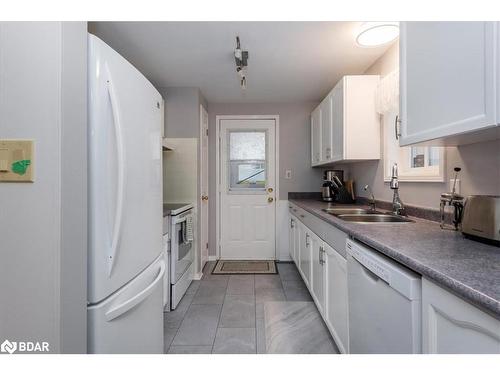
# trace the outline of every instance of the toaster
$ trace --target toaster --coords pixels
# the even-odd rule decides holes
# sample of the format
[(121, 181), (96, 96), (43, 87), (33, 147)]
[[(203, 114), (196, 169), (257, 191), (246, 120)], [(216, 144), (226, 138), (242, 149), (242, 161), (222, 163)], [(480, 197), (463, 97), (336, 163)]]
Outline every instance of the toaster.
[(500, 196), (478, 195), (468, 196), (466, 200), (462, 218), (462, 233), (467, 237), (474, 239), (482, 239), (493, 244), (500, 246)]

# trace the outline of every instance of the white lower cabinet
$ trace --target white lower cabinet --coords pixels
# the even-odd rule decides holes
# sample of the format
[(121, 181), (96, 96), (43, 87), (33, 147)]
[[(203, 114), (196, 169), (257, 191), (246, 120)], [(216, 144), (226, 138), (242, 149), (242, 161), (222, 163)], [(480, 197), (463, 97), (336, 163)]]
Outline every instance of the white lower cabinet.
[[(303, 224), (299, 217), (302, 216), (296, 213), (290, 215), (290, 253), (319, 311), (339, 349), (343, 353), (347, 353), (349, 347), (348, 343), (347, 274), (346, 259), (324, 241), (312, 230)], [(339, 246), (345, 246), (345, 240), (337, 241)], [(323, 237), (328, 240), (329, 236)], [(316, 231), (321, 234), (321, 231)]]
[(296, 262), (296, 244), (295, 239), (297, 228), (297, 221), (294, 217), (290, 217), (289, 224), (290, 224), (289, 233), (289, 251), (291, 259), (295, 262)]
[(342, 353), (347, 353), (349, 348), (348, 337), (348, 300), (347, 277), (347, 263), (345, 259), (329, 245), (325, 243), (323, 256), (324, 260), (323, 269), (324, 267), (324, 284), (325, 306), (324, 316), (325, 322), (336, 342), (339, 349)]
[(294, 261), (297, 266), (297, 268), (299, 267), (300, 257), (300, 247), (301, 241), (300, 222), (295, 217), (295, 224), (294, 222), (295, 227), (293, 231), (293, 240), (294, 246), (293, 244), (294, 258), (293, 256)]
[(500, 353), (500, 321), (487, 314), (428, 280), (423, 277), (422, 281), (423, 333), (423, 353), (452, 354), (479, 354)]
[(311, 239), (312, 265), (312, 286), (311, 290), (313, 299), (315, 302), (321, 314), (323, 315), (324, 311), (325, 302), (324, 297), (324, 268), (323, 253), (325, 244), (321, 240), (317, 235), (311, 232)]
[[(300, 209), (290, 206), (290, 253), (319, 311), (339, 349), (343, 353), (349, 353), (349, 325), (347, 261), (341, 254), (347, 237), (344, 233), (333, 227), (327, 230), (307, 220), (307, 215), (300, 215)], [(422, 277), (422, 353), (500, 353), (500, 321), (430, 281)], [(301, 220), (305, 219), (313, 229), (309, 228)], [(330, 235), (337, 230), (336, 236)]]
[(307, 287), (310, 289), (311, 285), (311, 231), (303, 224), (299, 221), (299, 256), (299, 262), (298, 267), (300, 272)]

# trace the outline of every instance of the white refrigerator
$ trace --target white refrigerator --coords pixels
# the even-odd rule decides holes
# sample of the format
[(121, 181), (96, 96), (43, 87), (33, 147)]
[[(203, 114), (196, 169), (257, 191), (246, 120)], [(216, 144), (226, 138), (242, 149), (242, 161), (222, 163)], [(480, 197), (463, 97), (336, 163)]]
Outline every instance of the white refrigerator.
[(89, 147), (89, 241), (88, 264), (88, 353), (161, 353), (163, 349), (163, 278), (165, 267), (162, 251), (162, 157), (161, 153), (162, 97), (149, 81), (133, 66), (115, 51), (98, 38), (88, 34), (88, 91), (89, 125), (88, 141)]

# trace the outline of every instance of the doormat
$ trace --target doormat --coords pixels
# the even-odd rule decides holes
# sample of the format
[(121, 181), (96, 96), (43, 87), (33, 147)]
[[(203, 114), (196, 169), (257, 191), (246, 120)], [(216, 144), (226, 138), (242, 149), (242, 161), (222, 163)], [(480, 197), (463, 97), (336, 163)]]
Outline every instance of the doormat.
[(276, 265), (274, 260), (266, 260), (262, 261), (256, 260), (219, 260), (213, 269), (212, 274), (277, 274), (277, 270)]

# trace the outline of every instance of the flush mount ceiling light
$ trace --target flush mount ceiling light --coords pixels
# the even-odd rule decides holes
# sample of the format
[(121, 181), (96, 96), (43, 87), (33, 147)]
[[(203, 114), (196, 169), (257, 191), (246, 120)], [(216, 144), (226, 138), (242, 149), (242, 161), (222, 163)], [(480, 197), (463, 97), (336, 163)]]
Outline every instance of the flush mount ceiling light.
[(357, 44), (363, 47), (375, 47), (386, 44), (396, 39), (399, 35), (399, 22), (387, 21), (383, 22), (364, 22), (360, 27), (357, 34), (356, 40)]
[(245, 71), (248, 65), (248, 55), (249, 57), (248, 51), (241, 49), (239, 35), (236, 38), (236, 48), (234, 52), (236, 67), (236, 71), (240, 79), (240, 85), (242, 89), (246, 89), (246, 80)]

